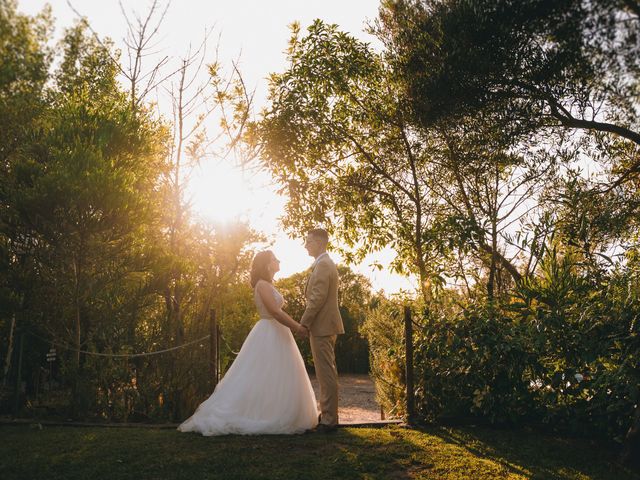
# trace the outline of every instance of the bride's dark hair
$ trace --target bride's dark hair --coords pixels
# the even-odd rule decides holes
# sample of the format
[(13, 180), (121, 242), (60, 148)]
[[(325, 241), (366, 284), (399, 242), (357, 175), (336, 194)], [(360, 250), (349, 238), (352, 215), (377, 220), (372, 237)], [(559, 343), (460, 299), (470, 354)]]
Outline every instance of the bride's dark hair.
[(257, 253), (254, 257), (251, 265), (250, 278), (251, 286), (255, 288), (256, 285), (259, 280), (264, 280), (272, 284), (272, 277), (269, 272), (267, 267), (274, 255), (271, 250), (265, 250)]

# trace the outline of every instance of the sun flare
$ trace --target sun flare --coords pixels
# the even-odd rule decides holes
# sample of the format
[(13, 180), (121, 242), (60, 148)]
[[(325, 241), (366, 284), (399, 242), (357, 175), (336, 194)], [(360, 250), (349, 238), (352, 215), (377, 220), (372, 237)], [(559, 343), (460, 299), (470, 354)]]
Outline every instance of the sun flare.
[(236, 220), (247, 221), (251, 224), (254, 223), (258, 198), (264, 195), (252, 180), (252, 174), (244, 171), (229, 162), (211, 162), (198, 168), (188, 184), (188, 197), (192, 205), (195, 214), (213, 222), (227, 222)]

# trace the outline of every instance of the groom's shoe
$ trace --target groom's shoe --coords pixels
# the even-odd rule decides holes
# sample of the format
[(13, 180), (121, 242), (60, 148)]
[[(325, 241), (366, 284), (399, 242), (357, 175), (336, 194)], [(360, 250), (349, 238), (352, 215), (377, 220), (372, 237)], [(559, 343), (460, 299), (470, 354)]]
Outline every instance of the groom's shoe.
[(324, 434), (333, 433), (337, 431), (337, 425), (330, 425), (319, 423), (314, 430), (314, 432)]

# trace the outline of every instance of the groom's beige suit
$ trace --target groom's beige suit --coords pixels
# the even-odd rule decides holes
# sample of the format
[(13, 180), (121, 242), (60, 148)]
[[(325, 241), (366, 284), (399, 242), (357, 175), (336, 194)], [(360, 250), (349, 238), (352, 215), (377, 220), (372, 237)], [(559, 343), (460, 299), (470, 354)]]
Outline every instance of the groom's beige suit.
[(337, 335), (345, 333), (338, 305), (338, 274), (336, 266), (326, 252), (319, 256), (314, 263), (313, 269), (306, 286), (305, 294), (307, 305), (300, 323), (308, 328), (310, 333), (310, 342), (316, 375), (320, 389), (321, 423), (332, 426), (338, 424), (338, 377), (335, 359), (335, 344)]

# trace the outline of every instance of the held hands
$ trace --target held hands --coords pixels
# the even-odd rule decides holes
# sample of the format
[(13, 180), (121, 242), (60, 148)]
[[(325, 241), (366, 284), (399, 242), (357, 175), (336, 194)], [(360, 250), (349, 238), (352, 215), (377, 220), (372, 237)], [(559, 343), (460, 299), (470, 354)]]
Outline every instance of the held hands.
[(307, 338), (309, 337), (309, 333), (308, 328), (300, 324), (298, 324), (295, 328), (294, 332), (293, 332), (297, 337), (302, 338)]

